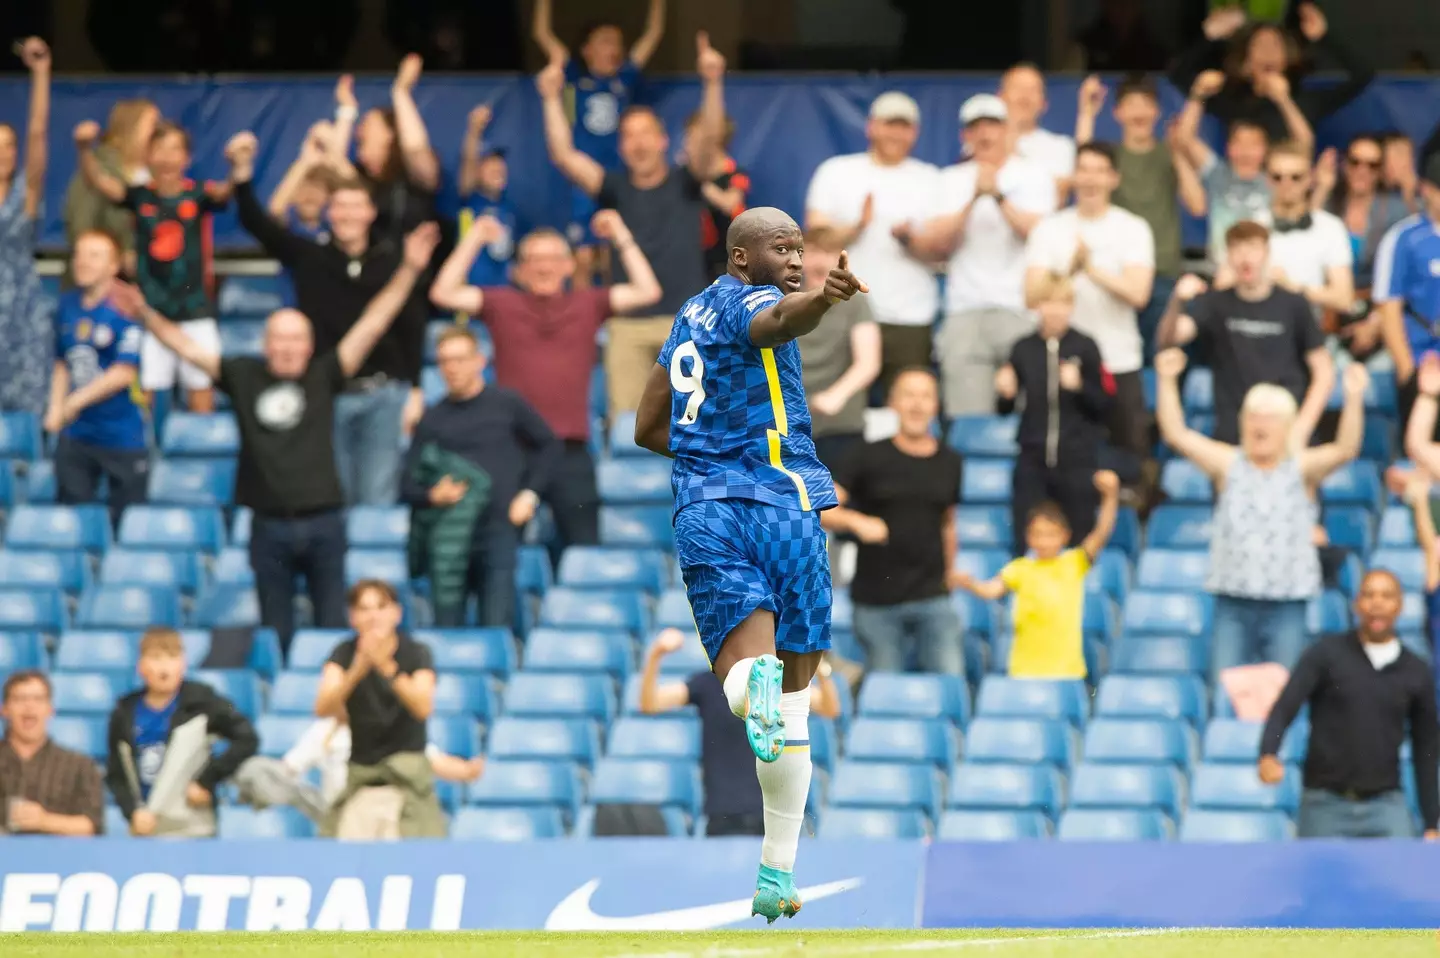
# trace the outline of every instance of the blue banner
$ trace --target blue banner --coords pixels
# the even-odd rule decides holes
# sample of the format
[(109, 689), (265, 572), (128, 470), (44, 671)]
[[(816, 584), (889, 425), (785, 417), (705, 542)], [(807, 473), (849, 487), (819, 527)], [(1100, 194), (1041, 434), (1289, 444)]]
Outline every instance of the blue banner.
[[(365, 844), (306, 841), (147, 842), (10, 837), (0, 852), (0, 933), (25, 931), (322, 930), (526, 930), (698, 931), (752, 923), (750, 908), (759, 855), (758, 839), (719, 839), (694, 842), (665, 839), (620, 839), (523, 843), (421, 842)], [(792, 928), (915, 928), (924, 848), (920, 843), (805, 842), (799, 877), (804, 905)]]
[(1432, 844), (1396, 841), (1304, 842), (1209, 845), (1159, 842), (1089, 844), (1047, 841), (986, 844), (941, 843), (931, 846), (926, 864), (922, 925), (928, 928), (1173, 928), (1177, 927), (1368, 928), (1440, 928), (1440, 851)]

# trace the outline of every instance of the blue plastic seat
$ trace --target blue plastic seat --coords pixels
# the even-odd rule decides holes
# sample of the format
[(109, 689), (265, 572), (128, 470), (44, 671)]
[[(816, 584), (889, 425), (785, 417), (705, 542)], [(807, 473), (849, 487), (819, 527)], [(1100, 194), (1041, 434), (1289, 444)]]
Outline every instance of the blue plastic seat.
[(254, 573), (250, 561), (248, 548), (237, 546), (230, 546), (223, 549), (217, 554), (211, 569), (211, 581), (217, 585), (230, 585), (244, 587), (253, 587), (255, 580)]
[[(218, 309), (222, 315), (235, 314), (262, 315), (276, 311), (284, 306), (287, 290), (283, 277), (276, 275), (257, 275), (253, 276), (228, 276), (219, 288)], [(220, 323), (223, 328), (230, 320)]]
[(565, 836), (564, 821), (558, 808), (531, 806), (486, 808), (468, 807), (457, 810), (450, 823), (449, 839), (501, 842), (526, 842), (542, 839), (561, 838)]
[(194, 669), (188, 673), (187, 679), (208, 685), (223, 697), (230, 700), (240, 712), (253, 720), (260, 712), (262, 693), (258, 675), (247, 669)]
[(46, 659), (43, 637), (36, 632), (8, 631), (0, 631), (0, 675), (6, 675), (15, 671), (30, 669), (45, 669)]
[(607, 678), (592, 674), (532, 673), (521, 671), (512, 676), (506, 688), (505, 701), (506, 715), (532, 717), (587, 718), (606, 722), (615, 712), (613, 686)]
[(1011, 557), (1007, 551), (999, 549), (991, 549), (969, 548), (967, 544), (962, 542), (961, 547), (955, 558), (955, 568), (980, 580), (990, 579), (997, 575)]
[(1412, 510), (1408, 506), (1392, 505), (1386, 507), (1382, 515), (1377, 539), (1379, 547), (1405, 547), (1414, 548), (1417, 544)]
[(1161, 489), (1170, 502), (1180, 504), (1210, 503), (1213, 497), (1213, 488), (1209, 477), (1196, 464), (1184, 459), (1171, 459), (1164, 464), (1161, 471)]
[(233, 502), (236, 476), (236, 462), (232, 459), (179, 459), (159, 461), (155, 464), (150, 477), (148, 498), (150, 502), (163, 505), (204, 506), (224, 507)]
[(873, 672), (868, 674), (862, 684), (857, 707), (859, 714), (866, 717), (935, 718), (945, 719), (963, 728), (970, 720), (969, 691), (958, 676)]
[(348, 584), (353, 584), (364, 579), (378, 579), (392, 583), (405, 583), (411, 580), (408, 559), (405, 551), (401, 549), (348, 549), (345, 556), (345, 577)]
[(437, 675), (434, 698), (434, 716), (471, 716), (486, 721), (490, 719), (494, 711), (492, 688), (485, 676), (472, 674), (444, 673)]
[(361, 505), (351, 507), (347, 516), (347, 543), (350, 548), (405, 549), (408, 541), (410, 512), (405, 506), (387, 506)]
[(315, 701), (320, 681), (320, 671), (284, 671), (277, 675), (271, 689), (269, 699), (269, 712), (280, 715), (314, 715)]
[(197, 554), (175, 551), (112, 547), (101, 561), (99, 577), (103, 585), (114, 586), (130, 585), (172, 588), (185, 595), (193, 595), (201, 582), (201, 572)]
[(914, 719), (861, 717), (851, 723), (846, 739), (846, 758), (858, 761), (914, 762), (933, 765), (948, 771), (954, 764), (956, 749), (951, 725), (941, 719)]
[(990, 548), (1009, 549), (1012, 545), (1012, 517), (1009, 509), (1004, 506), (962, 505), (956, 509), (956, 524), (959, 542), (966, 548)]
[(0, 583), (14, 587), (27, 586), (54, 587), (72, 595), (83, 591), (90, 583), (89, 567), (85, 554), (77, 550), (51, 551), (20, 551), (0, 550)]
[(217, 818), (218, 837), (223, 840), (283, 840), (315, 837), (315, 825), (296, 809), (286, 806), (279, 806), (257, 809), (243, 806), (227, 807)]
[(634, 441), (635, 415), (634, 411), (615, 411), (610, 425), (608, 439), (608, 448), (611, 457), (639, 457), (654, 456), (655, 454), (637, 445)]
[(1005, 842), (1026, 839), (1041, 839), (1049, 836), (1049, 821), (1042, 812), (1030, 810), (977, 810), (952, 808), (944, 812), (940, 821), (937, 838), (947, 841), (982, 842)]
[(937, 818), (942, 802), (939, 773), (933, 766), (899, 762), (873, 762), (844, 759), (837, 764), (830, 784), (829, 797), (832, 807), (909, 808), (922, 811), (933, 820)]
[(977, 700), (976, 712), (978, 716), (1041, 719), (1062, 719), (1077, 727), (1083, 725), (1089, 715), (1089, 696), (1082, 681), (1019, 679), (990, 674), (982, 682)]
[(1010, 503), (1011, 499), (1014, 467), (1014, 461), (1007, 459), (973, 459), (966, 461), (962, 474), (961, 500), (968, 504)]
[(1208, 594), (1135, 590), (1127, 599), (1123, 615), (1123, 631), (1128, 635), (1186, 635), (1197, 636), (1209, 634), (1213, 603)]
[(1059, 840), (1093, 842), (1118, 841), (1123, 842), (1165, 840), (1171, 838), (1172, 826), (1162, 813), (1152, 808), (1121, 809), (1071, 808), (1062, 815), (1057, 827), (1056, 836)]
[(517, 552), (516, 581), (517, 591), (524, 595), (542, 596), (554, 584), (554, 575), (549, 554), (545, 546), (520, 546)]
[(1150, 515), (1147, 527), (1147, 543), (1150, 548), (1201, 550), (1208, 549), (1211, 536), (1212, 509), (1208, 506), (1192, 505), (1167, 505), (1156, 508)]
[(33, 631), (53, 635), (58, 634), (66, 627), (67, 619), (63, 595), (58, 588), (51, 586), (30, 586), (26, 587), (0, 587), (0, 631)]
[(1108, 548), (1101, 552), (1098, 560), (1087, 575), (1086, 582), (1087, 593), (1099, 593), (1104, 595), (1118, 603), (1123, 603), (1132, 586), (1132, 569), (1128, 556), (1123, 550)]
[(1212, 412), (1214, 408), (1213, 374), (1211, 369), (1197, 366), (1190, 369), (1185, 376), (1182, 395), (1183, 406), (1187, 413), (1205, 413)]
[(260, 613), (258, 599), (253, 588), (248, 586), (215, 584), (199, 598), (194, 615), (195, 624), (206, 628), (253, 627), (260, 625)]
[(320, 671), (338, 645), (352, 634), (347, 629), (322, 629), (306, 628), (297, 630), (293, 636), (288, 655), (288, 668), (298, 671)]
[(18, 464), (12, 460), (0, 460), (0, 508), (8, 509), (14, 504), (22, 499), (21, 490), (22, 485), (18, 473)]
[(1250, 811), (1227, 811), (1192, 808), (1181, 822), (1178, 838), (1182, 841), (1207, 843), (1284, 841), (1294, 837), (1295, 829), (1288, 816), (1282, 812), (1272, 810)]
[(235, 417), (229, 413), (200, 414), (174, 410), (165, 419), (161, 442), (161, 452), (168, 457), (233, 457), (239, 452), (239, 432)]
[(49, 738), (59, 745), (98, 761), (103, 761), (108, 753), (107, 719), (99, 717), (65, 716), (55, 716), (49, 721), (47, 731)]
[(1347, 631), (1351, 625), (1350, 607), (1344, 595), (1337, 590), (1328, 590), (1307, 601), (1306, 616), (1307, 631), (1313, 635), (1322, 635)]
[(1375, 533), (1373, 515), (1369, 507), (1358, 505), (1327, 505), (1324, 511), (1323, 524), (1332, 545), (1351, 549), (1362, 555), (1368, 555), (1375, 545)]
[(52, 460), (39, 460), (26, 465), (23, 475), (23, 481), (18, 479), (17, 498), (30, 505), (53, 504), (57, 501), (58, 489)]
[(1328, 506), (1335, 504), (1352, 504), (1362, 506), (1372, 510), (1378, 508), (1385, 493), (1379, 467), (1373, 462), (1357, 460), (1347, 463), (1328, 475), (1322, 482), (1319, 490), (1321, 501)]
[(119, 530), (119, 544), (130, 548), (215, 553), (225, 544), (223, 516), (216, 508), (201, 507), (136, 505), (127, 508), (121, 520)]
[[(692, 623), (684, 628), (685, 638), (679, 650), (663, 657), (660, 667), (662, 675), (669, 677), (686, 677), (693, 673), (710, 671), (710, 664), (698, 634)], [(656, 622), (657, 627), (664, 628), (665, 622)]]
[[(623, 717), (616, 721), (609, 732), (607, 756), (623, 758), (649, 758), (676, 761), (694, 761), (699, 759), (701, 748), (701, 730), (699, 722), (694, 717), (672, 716), (639, 718)], [(811, 727), (812, 757), (814, 753), (815, 725), (816, 717), (812, 717)]]
[(1068, 723), (1058, 719), (1025, 719), (982, 716), (973, 720), (966, 734), (965, 761), (979, 763), (1024, 763), (1047, 764), (1067, 770), (1074, 760), (1073, 733)]
[(1151, 547), (1142, 552), (1138, 563), (1136, 584), (1138, 588), (1154, 590), (1204, 590), (1211, 560), (1206, 552), (1190, 549), (1169, 549)]
[(594, 630), (538, 628), (531, 631), (526, 640), (525, 669), (530, 672), (600, 672), (619, 679), (627, 675), (634, 669), (634, 641), (628, 633), (615, 630)]
[(950, 420), (946, 443), (967, 458), (967, 469), (971, 457), (991, 457), (1002, 458), (1018, 456), (1019, 449), (1016, 439), (1018, 416), (961, 416)]
[(1300, 790), (1297, 773), (1289, 767), (1280, 785), (1272, 786), (1260, 782), (1254, 764), (1202, 763), (1197, 767), (1191, 782), (1191, 807), (1196, 808), (1223, 810), (1278, 810), (1292, 815), (1298, 807)]
[(839, 807), (827, 810), (821, 819), (816, 834), (817, 838), (824, 840), (870, 840), (885, 841), (923, 839), (929, 833), (924, 813), (914, 809), (891, 809)]
[(1084, 759), (1090, 763), (1168, 763), (1187, 770), (1193, 763), (1197, 753), (1195, 732), (1186, 722), (1167, 719), (1128, 719), (1097, 717), (1086, 728), (1084, 743)]
[(278, 714), (269, 713), (258, 716), (255, 721), (255, 727), (260, 744), (260, 754), (274, 758), (281, 758), (293, 747), (318, 719), (312, 716), (293, 714)]
[(416, 630), (412, 636), (430, 648), (437, 672), (470, 672), (507, 676), (518, 667), (518, 655), (514, 636), (509, 629), (498, 627)]
[(240, 507), (235, 510), (231, 525), (229, 541), (233, 545), (239, 547), (249, 546), (250, 534), (253, 519), (253, 512), (247, 507)]
[(111, 528), (109, 518), (104, 507), (99, 505), (55, 506), (22, 505), (17, 507), (8, 515), (5, 527), (5, 544), (9, 549), (28, 550), (81, 550), (94, 553), (104, 552), (111, 543)]
[(661, 591), (668, 583), (668, 571), (663, 553), (653, 550), (584, 546), (570, 546), (564, 553), (557, 573), (559, 585), (575, 588), (620, 588), (639, 589), (653, 594)]
[(611, 459), (598, 462), (596, 468), (596, 480), (601, 502), (610, 505), (669, 505), (673, 499), (671, 481), (672, 463), (661, 457)]
[(228, 318), (219, 323), (221, 350), (223, 356), (260, 356), (263, 352), (264, 330), (264, 320)]
[(1382, 468), (1394, 460), (1396, 448), (1396, 427), (1392, 419), (1378, 415), (1366, 415), (1365, 426), (1360, 454), (1360, 459), (1378, 463)]
[(951, 779), (947, 803), (948, 808), (1003, 810), (1035, 810), (1053, 818), (1060, 808), (1063, 792), (1059, 771), (1050, 766), (1023, 764), (997, 764), (964, 762), (957, 767)]
[(1393, 573), (1400, 579), (1403, 589), (1407, 591), (1424, 591), (1426, 583), (1426, 559), (1423, 551), (1417, 548), (1383, 547), (1378, 549), (1371, 555), (1369, 563), (1370, 568), (1387, 570)]
[(482, 755), (484, 751), (481, 739), (481, 728), (475, 717), (470, 715), (448, 715), (444, 716), (432, 716), (427, 722), (427, 740), (445, 753), (467, 759)]
[(1401, 614), (1396, 620), (1395, 628), (1397, 633), (1404, 635), (1418, 633), (1423, 630), (1426, 619), (1426, 613), (1424, 597), (1416, 593), (1410, 592), (1403, 595)]
[(1186, 636), (1141, 636), (1123, 640), (1112, 653), (1111, 671), (1120, 673), (1165, 674), (1208, 673), (1208, 643), (1203, 639)]
[(599, 733), (594, 722), (582, 719), (531, 719), (506, 716), (499, 718), (489, 732), (488, 753), (492, 758), (524, 760), (573, 761), (588, 767), (594, 766), (600, 751)]
[(82, 628), (142, 630), (152, 626), (178, 627), (181, 623), (180, 597), (177, 590), (170, 587), (122, 585), (100, 585), (91, 588), (82, 596), (76, 620), (77, 625)]
[(615, 547), (659, 548), (671, 551), (674, 546), (672, 518), (672, 507), (668, 505), (647, 505), (625, 506), (601, 505), (599, 513), (600, 538), (604, 545)]
[[(827, 772), (832, 772), (838, 757), (840, 734), (836, 728), (835, 720), (812, 714), (809, 719), (808, 725), (811, 759), (814, 766)], [(842, 703), (846, 697), (847, 691), (841, 691)], [(844, 683), (837, 683), (837, 691), (844, 687)], [(846, 716), (842, 704), (842, 719)]]
[(19, 412), (0, 413), (0, 459), (13, 459), (31, 461), (40, 459), (42, 455), (42, 434), (39, 421), (33, 413)]
[(138, 660), (138, 633), (123, 629), (67, 630), (61, 634), (57, 645), (54, 665), (57, 670), (75, 671), (98, 670), (121, 672), (134, 671)]
[(119, 694), (119, 689), (110, 675), (104, 673), (56, 672), (51, 675), (53, 690), (53, 703), (57, 713), (63, 714), (108, 716), (113, 709)]
[(1171, 764), (1121, 764), (1084, 762), (1077, 767), (1071, 782), (1069, 808), (1154, 808), (1163, 811), (1173, 819), (1178, 816), (1183, 789), (1180, 772)]
[(578, 810), (582, 790), (578, 765), (568, 762), (497, 760), (487, 762), (484, 775), (467, 789), (467, 804), (477, 806), (549, 806), (562, 810), (571, 820)]
[(605, 757), (597, 763), (590, 785), (588, 800), (593, 805), (618, 804), (640, 804), (674, 807), (692, 816), (700, 813), (701, 789), (698, 766), (692, 762), (675, 762), (660, 760)]
[(1199, 677), (1192, 675), (1160, 676), (1149, 675), (1110, 675), (1101, 681), (1096, 703), (1096, 715), (1120, 718), (1182, 719), (1196, 726), (1205, 719), (1207, 708), (1205, 688)]
[[(1211, 763), (1240, 763), (1253, 767), (1260, 757), (1260, 746), (1263, 724), (1228, 717), (1212, 719), (1206, 726), (1203, 737), (1202, 752), (1205, 761)], [(1308, 747), (1309, 729), (1307, 722), (1298, 721), (1291, 724), (1283, 738), (1278, 756), (1286, 764), (1297, 764), (1303, 761)]]
[(644, 597), (638, 590), (606, 589), (576, 589), (556, 587), (547, 592), (541, 603), (541, 625), (563, 628), (600, 629), (618, 629), (637, 634), (648, 630), (649, 616)]

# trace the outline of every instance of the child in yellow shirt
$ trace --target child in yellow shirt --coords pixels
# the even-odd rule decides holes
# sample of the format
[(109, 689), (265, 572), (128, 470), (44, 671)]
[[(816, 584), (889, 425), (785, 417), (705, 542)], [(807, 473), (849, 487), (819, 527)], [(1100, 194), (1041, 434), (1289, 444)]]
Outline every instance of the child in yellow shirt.
[(967, 574), (956, 574), (956, 584), (981, 598), (994, 601), (1011, 592), (1015, 597), (1013, 608), (1014, 637), (1011, 646), (1009, 669), (1011, 677), (1045, 679), (1083, 679), (1087, 676), (1083, 647), (1083, 610), (1086, 575), (1112, 534), (1117, 514), (1120, 483), (1115, 473), (1104, 469), (1094, 474), (1094, 483), (1102, 498), (1095, 526), (1078, 548), (1068, 548), (1071, 531), (1063, 511), (1054, 503), (1043, 503), (1032, 510), (1027, 520), (1026, 542), (1031, 554), (1011, 561), (990, 581), (977, 581)]

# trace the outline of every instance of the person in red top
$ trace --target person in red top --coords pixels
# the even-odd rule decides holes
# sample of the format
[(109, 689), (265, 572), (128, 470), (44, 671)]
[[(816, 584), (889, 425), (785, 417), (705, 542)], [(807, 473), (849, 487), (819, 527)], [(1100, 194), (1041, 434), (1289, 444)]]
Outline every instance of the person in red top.
[[(734, 121), (726, 117), (722, 138), (701, 186), (701, 192), (706, 204), (701, 216), (701, 236), (707, 268), (712, 276), (722, 276), (727, 270), (728, 252), (723, 241), (733, 218), (745, 210), (751, 184), (748, 172), (742, 169), (728, 151), (734, 132)], [(684, 148), (687, 156), (697, 147), (697, 139), (701, 134), (701, 114), (697, 112), (687, 122)]]
[(617, 211), (601, 210), (592, 219), (591, 232), (614, 245), (629, 281), (603, 288), (572, 289), (570, 282), (577, 268), (573, 251), (563, 235), (553, 229), (537, 229), (521, 239), (512, 268), (513, 286), (469, 286), (468, 273), (478, 253), (503, 233), (503, 226), (490, 217), (479, 217), (442, 267), (429, 293), (438, 308), (466, 313), (483, 321), (492, 335), (496, 380), (529, 401), (564, 444), (565, 453), (542, 497), (554, 514), (557, 535), (551, 549), (556, 558), (566, 544), (598, 544), (598, 496), (589, 444), (589, 389), (597, 357), (596, 334), (609, 317), (651, 307), (663, 293), (648, 261)]

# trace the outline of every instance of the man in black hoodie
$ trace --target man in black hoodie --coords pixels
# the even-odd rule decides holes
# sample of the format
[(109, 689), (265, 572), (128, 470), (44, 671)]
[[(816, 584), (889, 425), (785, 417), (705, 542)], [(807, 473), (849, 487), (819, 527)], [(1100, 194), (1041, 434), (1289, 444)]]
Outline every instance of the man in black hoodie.
[[(186, 663), (179, 633), (170, 628), (151, 628), (141, 637), (138, 669), (145, 687), (120, 698), (110, 716), (106, 783), (136, 836), (173, 835), (204, 838), (214, 835), (214, 794), (216, 787), (258, 751), (258, 738), (252, 725), (232, 704), (206, 684), (184, 680)], [(151, 807), (151, 791), (168, 762), (186, 762), (187, 755), (167, 754), (176, 730), (203, 718), (205, 736), (227, 740), (229, 748), (210, 757), (187, 785), (183, 806)]]
[(1069, 279), (1052, 273), (1035, 291), (1040, 322), (1037, 331), (1016, 342), (1008, 364), (998, 371), (995, 384), (1002, 412), (1011, 412), (1023, 396), (1023, 409), (1017, 435), (1020, 451), (1013, 474), (1014, 555), (1024, 555), (1027, 518), (1033, 508), (1048, 500), (1059, 504), (1072, 530), (1072, 541), (1082, 541), (1093, 528), (1100, 499), (1092, 478), (1099, 467), (1099, 453), (1107, 438), (1106, 417), (1115, 382), (1103, 366), (1096, 341), (1069, 327), (1075, 297)]

